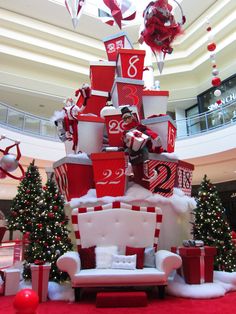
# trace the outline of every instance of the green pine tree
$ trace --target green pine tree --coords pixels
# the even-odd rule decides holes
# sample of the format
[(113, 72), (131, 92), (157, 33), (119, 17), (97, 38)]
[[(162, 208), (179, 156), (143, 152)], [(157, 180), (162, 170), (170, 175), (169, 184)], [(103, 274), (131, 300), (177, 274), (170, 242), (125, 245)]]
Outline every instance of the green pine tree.
[(49, 278), (50, 281), (60, 282), (67, 279), (68, 275), (64, 272), (59, 271), (56, 265), (56, 262), (59, 256), (72, 249), (71, 239), (69, 237), (69, 230), (67, 229), (68, 219), (64, 212), (64, 206), (65, 202), (63, 197), (59, 192), (55, 182), (51, 177), (43, 188), (43, 198), (40, 204), (40, 209), (36, 214), (34, 224), (34, 228), (29, 237), (29, 244), (25, 253), (25, 258), (26, 262), (24, 263), (23, 276), (26, 280), (31, 278), (30, 264), (33, 263), (38, 264), (51, 263), (51, 268)]
[(34, 159), (30, 164), (26, 172), (24, 177), (21, 181), (18, 187), (17, 193), (13, 201), (8, 219), (8, 226), (9, 230), (20, 230), (24, 234), (27, 232), (31, 232), (32, 230), (34, 213), (38, 210), (38, 204), (41, 198), (42, 192), (42, 182), (38, 168), (34, 163)]
[(193, 225), (192, 233), (195, 240), (202, 240), (206, 246), (213, 246), (217, 248), (217, 255), (215, 258), (214, 269), (217, 270), (231, 272), (236, 271), (236, 250), (232, 238), (229, 225), (225, 218), (225, 210), (222, 205), (216, 188), (205, 175), (198, 191), (198, 195), (196, 199), (197, 203), (197, 206), (193, 213), (195, 218)]

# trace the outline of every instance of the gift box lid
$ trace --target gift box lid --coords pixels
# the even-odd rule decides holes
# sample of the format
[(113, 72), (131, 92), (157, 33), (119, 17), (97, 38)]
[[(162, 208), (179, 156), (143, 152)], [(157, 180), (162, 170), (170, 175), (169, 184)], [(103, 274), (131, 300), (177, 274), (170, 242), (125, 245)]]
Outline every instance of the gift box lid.
[(97, 96), (108, 97), (109, 95), (109, 93), (104, 91), (96, 90), (91, 90), (91, 95)]
[(77, 120), (83, 122), (90, 122), (105, 123), (105, 120), (102, 118), (94, 115), (90, 115), (82, 114), (78, 116)]
[(120, 37), (125, 36), (128, 41), (128, 42), (132, 48), (133, 46), (130, 40), (129, 39), (129, 38), (126, 32), (122, 31), (122, 32), (117, 33), (113, 35), (108, 36), (104, 38), (103, 37), (103, 41), (104, 43)]
[(145, 50), (129, 49), (124, 48), (120, 48), (118, 52), (118, 57), (120, 53), (121, 54), (133, 54), (131, 55), (135, 54), (144, 55), (146, 54)]
[(94, 153), (93, 152), (90, 156), (93, 162), (95, 160), (114, 159), (125, 159), (125, 153), (123, 152), (111, 152), (107, 151), (109, 152)]
[(98, 61), (92, 61), (90, 62), (90, 66), (107, 66), (116, 67), (116, 62), (114, 61), (108, 61), (100, 60)]
[(217, 252), (217, 251), (216, 247), (205, 246), (203, 247), (179, 247), (178, 249), (178, 253), (180, 256), (184, 256), (191, 257), (204, 255), (207, 256), (215, 256)]
[[(92, 165), (92, 161), (88, 158), (78, 156), (81, 154), (75, 154), (75, 157), (68, 156), (64, 157), (61, 159), (53, 163), (53, 168), (56, 168), (62, 165), (63, 164), (71, 164), (88, 165)], [(84, 157), (84, 154), (83, 155)]]
[(113, 89), (114, 87), (114, 85), (117, 83), (134, 84), (132, 85), (144, 85), (144, 81), (142, 80), (133, 79), (129, 78), (117, 77), (116, 78), (113, 84)]
[(143, 90), (143, 96), (167, 96), (168, 98), (169, 94), (169, 91), (165, 91), (151, 90)]
[(186, 168), (192, 170), (194, 170), (195, 166), (192, 164), (185, 161), (179, 160), (178, 161), (178, 166), (181, 167)]
[(172, 157), (167, 155), (169, 154), (163, 154), (165, 153), (160, 154), (152, 153), (148, 153), (148, 160), (156, 160), (168, 162), (178, 163), (178, 160), (174, 158), (170, 158)]
[(174, 120), (168, 115), (161, 115), (159, 116), (151, 116), (146, 119), (144, 119), (140, 122), (143, 123), (145, 125), (156, 123), (167, 122), (171, 122), (174, 127), (176, 128), (176, 124)]

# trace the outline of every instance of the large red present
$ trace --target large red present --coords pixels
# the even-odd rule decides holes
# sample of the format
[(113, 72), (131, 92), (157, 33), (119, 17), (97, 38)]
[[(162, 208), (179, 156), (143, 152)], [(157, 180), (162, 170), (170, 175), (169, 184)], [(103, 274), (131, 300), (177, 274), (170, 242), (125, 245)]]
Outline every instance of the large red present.
[(111, 93), (111, 95), (113, 106), (117, 107), (119, 106), (126, 105), (136, 106), (138, 110), (139, 116), (142, 120), (143, 116), (142, 99), (142, 95), (144, 83), (144, 82), (145, 81), (126, 78), (117, 77), (114, 82)]
[(175, 187), (176, 187), (182, 190), (187, 196), (191, 196), (192, 186), (192, 179), (194, 167), (194, 165), (184, 161), (178, 160), (176, 177), (175, 182)]
[(90, 78), (91, 86), (92, 90), (110, 92), (114, 81), (116, 68), (116, 62), (102, 61), (101, 59), (100, 61), (94, 62), (90, 62)]
[[(103, 109), (105, 110), (102, 110), (102, 115), (105, 119), (106, 129), (108, 137), (108, 141), (110, 146), (121, 147), (123, 147), (124, 143), (123, 142), (123, 133), (125, 129), (124, 126), (124, 122), (121, 115), (121, 110), (119, 110), (123, 107), (116, 108), (112, 106), (106, 106), (108, 107)], [(138, 117), (137, 107), (133, 106), (129, 106), (129, 108), (136, 117), (139, 122), (139, 115)]]
[(80, 115), (78, 118), (78, 150), (85, 153), (89, 154), (93, 152), (98, 152), (102, 151), (103, 141), (103, 136), (105, 121), (104, 119), (96, 116), (84, 115)]
[(124, 141), (127, 147), (134, 151), (138, 151), (144, 147), (147, 142), (149, 138), (149, 136), (137, 130), (131, 130), (124, 134)]
[(100, 116), (100, 112), (103, 107), (105, 106), (109, 96), (108, 92), (97, 90), (91, 90), (91, 94), (90, 98), (88, 98), (86, 106), (84, 109), (82, 114), (91, 114), (95, 115)]
[(177, 248), (172, 246), (171, 251), (180, 255), (182, 259), (182, 273), (184, 277), (186, 283), (191, 284), (201, 284), (207, 282), (213, 282), (214, 258), (217, 252), (216, 247), (205, 246), (203, 247), (181, 247)]
[(55, 176), (60, 192), (64, 195), (67, 201), (69, 201), (73, 198), (78, 198), (86, 194), (88, 190), (94, 187), (92, 163), (90, 159), (81, 157), (80, 158), (77, 154), (76, 157), (65, 157), (55, 162), (53, 165)]
[(47, 301), (48, 285), (49, 275), (51, 267), (51, 264), (47, 263), (43, 265), (38, 265), (32, 264), (30, 265), (31, 271), (32, 285), (32, 289), (38, 294), (40, 303), (41, 302), (43, 302)]
[(149, 159), (143, 163), (138, 164), (133, 166), (134, 176), (134, 181), (154, 193), (162, 195), (166, 197), (170, 197), (173, 193), (174, 182), (176, 174), (177, 160), (173, 159), (168, 159), (165, 155), (158, 154), (148, 153)]
[(94, 177), (97, 197), (110, 196), (122, 196), (125, 194), (126, 184), (126, 177), (125, 173), (126, 161), (126, 157), (124, 152), (104, 152), (98, 153), (91, 154), (91, 157), (93, 165)]
[(177, 131), (175, 122), (173, 120), (170, 116), (166, 115), (162, 115), (155, 117), (151, 117), (147, 119), (142, 120), (142, 123), (158, 134), (161, 140), (162, 146), (168, 153), (170, 153), (174, 152), (176, 135), (176, 131)]
[(132, 44), (127, 35), (125, 32), (120, 32), (120, 33), (110, 36), (107, 37), (103, 39), (104, 44), (106, 49), (107, 55), (109, 61), (116, 61), (117, 57), (117, 52), (118, 54), (119, 49), (124, 48), (131, 49), (133, 48)]
[(117, 64), (117, 75), (121, 77), (133, 79), (142, 80), (143, 74), (144, 61), (145, 55), (145, 51), (143, 50), (127, 49), (121, 49), (118, 51)]
[(166, 114), (167, 110), (167, 104), (169, 95), (169, 91), (148, 90), (147, 90), (145, 90), (144, 89), (142, 98), (143, 104), (143, 106), (144, 118), (148, 118), (154, 115), (165, 114)]

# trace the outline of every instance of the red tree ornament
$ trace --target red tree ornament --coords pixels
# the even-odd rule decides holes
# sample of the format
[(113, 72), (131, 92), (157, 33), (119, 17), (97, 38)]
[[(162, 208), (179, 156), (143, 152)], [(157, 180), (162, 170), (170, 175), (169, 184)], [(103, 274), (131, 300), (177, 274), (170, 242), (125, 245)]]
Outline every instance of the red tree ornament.
[(216, 87), (221, 85), (221, 79), (218, 77), (213, 77), (212, 80), (212, 85)]
[(216, 44), (213, 42), (212, 42), (208, 44), (207, 47), (208, 51), (214, 51), (216, 48)]

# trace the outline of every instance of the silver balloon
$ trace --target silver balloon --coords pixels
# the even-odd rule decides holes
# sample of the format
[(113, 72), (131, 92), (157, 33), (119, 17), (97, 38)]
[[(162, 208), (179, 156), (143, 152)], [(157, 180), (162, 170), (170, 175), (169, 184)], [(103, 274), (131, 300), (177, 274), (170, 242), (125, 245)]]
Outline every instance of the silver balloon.
[(221, 91), (218, 89), (217, 88), (214, 92), (214, 94), (217, 98), (218, 97), (221, 95)]
[(15, 156), (11, 154), (6, 154), (8, 155), (4, 155), (0, 161), (0, 166), (6, 171), (11, 172), (17, 169), (18, 165), (18, 161), (17, 161)]
[(215, 69), (212, 70), (212, 74), (213, 76), (217, 76), (219, 74), (219, 70), (215, 68)]

